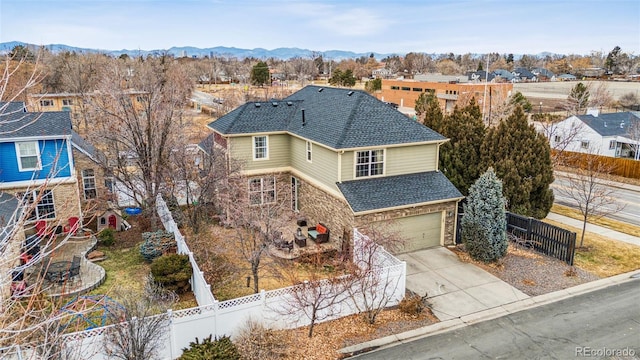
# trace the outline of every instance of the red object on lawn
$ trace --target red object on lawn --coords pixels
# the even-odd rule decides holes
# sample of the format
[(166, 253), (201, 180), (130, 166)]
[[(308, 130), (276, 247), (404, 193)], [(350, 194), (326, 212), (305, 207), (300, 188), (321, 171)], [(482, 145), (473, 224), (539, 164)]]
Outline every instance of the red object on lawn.
[(42, 237), (48, 234), (47, 225), (46, 221), (42, 220), (38, 220), (35, 225), (38, 237)]

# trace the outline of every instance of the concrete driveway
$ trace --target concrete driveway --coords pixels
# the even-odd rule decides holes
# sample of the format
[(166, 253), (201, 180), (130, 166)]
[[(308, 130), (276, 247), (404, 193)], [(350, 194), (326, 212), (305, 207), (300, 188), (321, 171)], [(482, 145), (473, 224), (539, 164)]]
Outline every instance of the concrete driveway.
[(434, 314), (442, 321), (460, 317), (528, 298), (529, 296), (482, 269), (471, 264), (462, 262), (458, 258), (452, 251), (442, 247), (438, 247), (399, 255), (397, 257), (407, 263), (406, 288), (422, 296), (426, 293)]

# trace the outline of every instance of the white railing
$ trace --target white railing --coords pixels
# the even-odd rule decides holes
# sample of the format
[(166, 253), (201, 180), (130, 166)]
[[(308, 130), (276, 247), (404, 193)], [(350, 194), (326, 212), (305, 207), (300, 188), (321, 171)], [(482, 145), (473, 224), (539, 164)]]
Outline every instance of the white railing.
[[(248, 320), (259, 321), (267, 327), (285, 329), (309, 325), (311, 320), (301, 311), (292, 311), (293, 296), (296, 292), (305, 291), (302, 284), (251, 295), (222, 302), (216, 301), (211, 292), (201, 291), (198, 307), (170, 312), (157, 316), (168, 316), (169, 324), (165, 336), (164, 347), (161, 352), (161, 358), (171, 359), (179, 357), (183, 348), (187, 348), (196, 337), (201, 339), (210, 335), (220, 337), (225, 335), (233, 337), (242, 329)], [(388, 306), (397, 305), (405, 295), (406, 263), (397, 259), (382, 248), (378, 246), (375, 250), (376, 263), (383, 264), (375, 273), (381, 280), (369, 292), (376, 292), (389, 298)], [(65, 335), (66, 346), (84, 355), (86, 359), (97, 360), (110, 359), (102, 350), (104, 333), (109, 330), (109, 326)], [(179, 251), (188, 253), (194, 267), (193, 289), (209, 289), (197, 265), (163, 200), (158, 197), (158, 212), (167, 231), (174, 231)], [(364, 296), (357, 296), (359, 290), (350, 292), (346, 291), (340, 294), (336, 306), (325, 310), (319, 314), (323, 322), (358, 313), (358, 306), (364, 302)], [(368, 238), (354, 229), (354, 252), (365, 251)], [(316, 283), (316, 287), (330, 287), (327, 279)]]

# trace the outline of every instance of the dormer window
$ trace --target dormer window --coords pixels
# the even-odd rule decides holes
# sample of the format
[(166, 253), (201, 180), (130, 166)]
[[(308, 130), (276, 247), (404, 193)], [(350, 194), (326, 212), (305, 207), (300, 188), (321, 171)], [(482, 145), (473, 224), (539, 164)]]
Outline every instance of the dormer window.
[(47, 100), (40, 100), (40, 105), (43, 107), (49, 107), (54, 106), (53, 100), (49, 99), (45, 99)]
[(355, 177), (367, 177), (380, 175), (384, 175), (384, 149), (377, 149), (373, 150), (357, 151), (356, 154), (356, 160)]
[(31, 141), (29, 142), (19, 142), (15, 143), (16, 145), (17, 162), (18, 162), (19, 171), (27, 171), (40, 170), (41, 168), (40, 156), (38, 142), (36, 141)]

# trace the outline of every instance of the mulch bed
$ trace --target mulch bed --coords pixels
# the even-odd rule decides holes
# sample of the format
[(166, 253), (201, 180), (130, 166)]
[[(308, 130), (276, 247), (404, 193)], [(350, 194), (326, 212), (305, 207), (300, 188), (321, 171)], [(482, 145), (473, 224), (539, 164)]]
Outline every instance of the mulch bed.
[(515, 247), (510, 244), (507, 255), (503, 258), (496, 262), (487, 264), (472, 260), (462, 247), (451, 248), (459, 257), (462, 261), (471, 263), (487, 271), (530, 296), (534, 296), (564, 289), (584, 283), (599, 279), (596, 275), (574, 266), (570, 266), (563, 261), (541, 254), (529, 249)]

